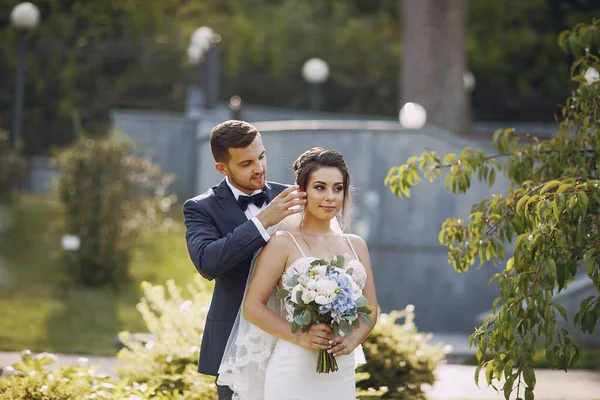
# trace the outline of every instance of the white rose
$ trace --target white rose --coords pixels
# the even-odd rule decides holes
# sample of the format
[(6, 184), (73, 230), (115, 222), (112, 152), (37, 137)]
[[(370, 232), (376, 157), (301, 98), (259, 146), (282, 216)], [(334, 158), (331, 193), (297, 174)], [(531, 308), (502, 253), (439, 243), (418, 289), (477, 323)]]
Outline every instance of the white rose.
[(312, 278), (307, 281), (306, 286), (309, 289), (313, 291), (316, 290), (317, 286), (317, 280), (316, 280)]
[(336, 283), (326, 278), (322, 278), (317, 281), (316, 285), (316, 289), (318, 293), (326, 296), (330, 296), (333, 292), (334, 294), (337, 287)]
[(297, 304), (297, 294), (298, 292), (302, 292), (303, 288), (302, 285), (298, 284), (292, 289), (291, 296), (291, 301)]
[(323, 277), (326, 275), (327, 271), (327, 266), (323, 265), (318, 265), (320, 266), (314, 266), (311, 271), (311, 272), (316, 273), (317, 276)]
[(327, 297), (323, 295), (317, 295), (315, 299), (315, 302), (320, 305), (325, 305), (331, 302), (331, 300)]

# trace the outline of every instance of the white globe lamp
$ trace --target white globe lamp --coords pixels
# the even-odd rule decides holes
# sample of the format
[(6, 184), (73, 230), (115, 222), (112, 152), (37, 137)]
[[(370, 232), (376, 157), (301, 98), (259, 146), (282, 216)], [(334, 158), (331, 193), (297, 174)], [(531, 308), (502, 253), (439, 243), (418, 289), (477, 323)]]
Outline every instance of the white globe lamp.
[(419, 129), (423, 128), (426, 122), (427, 118), (427, 114), (425, 108), (421, 105), (417, 103), (412, 102), (408, 102), (400, 109), (399, 114), (399, 121), (401, 125), (404, 129)]

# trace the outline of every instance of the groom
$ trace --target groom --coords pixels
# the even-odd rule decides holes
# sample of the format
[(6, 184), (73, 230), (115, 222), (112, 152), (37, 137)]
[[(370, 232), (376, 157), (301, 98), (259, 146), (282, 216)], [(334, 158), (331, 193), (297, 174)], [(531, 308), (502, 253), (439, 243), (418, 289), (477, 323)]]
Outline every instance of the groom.
[[(255, 252), (264, 246), (277, 226), (285, 217), (302, 211), (306, 194), (297, 192), (297, 186), (290, 187), (266, 181), (266, 155), (259, 132), (254, 126), (242, 121), (230, 120), (216, 126), (210, 134), (210, 143), (217, 170), (226, 177), (219, 184), (203, 194), (186, 201), (183, 207), (185, 220), (187, 245), (191, 259), (199, 273), (208, 280), (216, 280), (202, 340), (198, 372), (216, 377), (226, 344), (242, 301), (251, 262)], [(232, 393), (227, 386), (218, 386), (219, 400), (230, 399)]]

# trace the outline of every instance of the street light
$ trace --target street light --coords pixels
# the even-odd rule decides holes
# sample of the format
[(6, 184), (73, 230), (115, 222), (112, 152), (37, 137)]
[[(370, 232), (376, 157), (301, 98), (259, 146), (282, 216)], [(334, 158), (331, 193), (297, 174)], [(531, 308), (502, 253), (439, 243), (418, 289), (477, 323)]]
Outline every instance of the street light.
[(412, 102), (408, 102), (400, 109), (399, 114), (399, 119), (401, 126), (405, 129), (419, 129), (423, 128), (426, 122), (427, 118), (427, 114), (425, 108), (421, 105), (417, 103)]
[(595, 68), (591, 67), (588, 67), (583, 75), (586, 80), (587, 84), (590, 85), (600, 80), (600, 74)]
[(38, 7), (29, 2), (23, 2), (14, 7), (11, 13), (10, 17), (12, 25), (18, 30), (19, 41), (18, 58), (18, 64), (16, 84), (15, 106), (14, 110), (13, 127), (11, 131), (9, 142), (13, 147), (20, 134), (24, 92), (25, 68), (26, 33), (38, 25), (40, 18), (40, 13)]
[(472, 133), (472, 94), (476, 84), (475, 78), (472, 72), (468, 70), (463, 72), (463, 84), (465, 91), (464, 117), (462, 129), (464, 133), (468, 134)]
[(329, 67), (327, 63), (321, 59), (317, 58), (311, 58), (305, 62), (302, 68), (302, 75), (304, 79), (309, 85), (309, 109), (316, 110), (320, 109), (321, 98), (320, 89), (322, 84), (328, 79), (329, 73)]
[(220, 35), (216, 34), (210, 27), (200, 27), (192, 33), (187, 51), (188, 61), (193, 65), (198, 66), (198, 87), (192, 89), (191, 102), (195, 105), (209, 109), (215, 107), (218, 101), (219, 91), (219, 49), (218, 45), (221, 39)]
[(472, 72), (468, 70), (463, 73), (463, 83), (464, 87), (468, 92), (472, 92), (474, 90), (476, 81), (474, 76)]

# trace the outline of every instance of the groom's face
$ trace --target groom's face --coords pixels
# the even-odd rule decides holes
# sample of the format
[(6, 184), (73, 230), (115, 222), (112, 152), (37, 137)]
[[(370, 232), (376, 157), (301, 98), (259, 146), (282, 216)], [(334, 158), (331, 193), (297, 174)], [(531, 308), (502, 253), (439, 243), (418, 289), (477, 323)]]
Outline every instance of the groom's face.
[(228, 148), (230, 159), (226, 162), (221, 162), (216, 165), (217, 170), (228, 177), (230, 183), (241, 191), (249, 195), (253, 192), (264, 188), (266, 177), (266, 169), (267, 165), (265, 148), (262, 143), (260, 136), (257, 136), (251, 144), (244, 148)]

